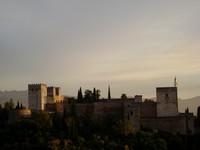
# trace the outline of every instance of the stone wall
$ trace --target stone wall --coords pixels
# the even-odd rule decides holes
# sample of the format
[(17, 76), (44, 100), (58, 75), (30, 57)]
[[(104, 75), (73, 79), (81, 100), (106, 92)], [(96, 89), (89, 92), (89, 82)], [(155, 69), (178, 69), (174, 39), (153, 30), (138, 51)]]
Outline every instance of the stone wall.
[[(141, 126), (144, 128), (148, 128), (155, 129), (172, 133), (177, 133), (186, 134), (187, 130), (186, 129), (186, 119), (184, 115), (175, 117), (166, 117), (148, 118), (142, 118), (140, 119), (141, 123)], [(188, 120), (189, 133), (193, 134), (195, 132), (194, 129), (194, 125), (193, 114), (190, 114), (190, 120)]]
[(157, 104), (156, 102), (142, 102), (144, 103), (140, 103), (140, 117), (145, 118), (153, 117), (157, 117), (157, 112), (156, 108)]
[[(107, 100), (103, 101), (103, 99), (101, 102), (87, 103), (76, 103), (75, 105), (76, 111), (78, 116), (84, 115), (87, 112), (91, 113), (94, 120), (101, 120), (108, 119), (114, 121), (119, 121), (119, 120), (123, 121), (125, 125), (128, 123), (130, 123), (135, 131), (139, 131), (140, 129), (140, 113), (139, 104), (136, 104), (131, 101), (127, 100), (128, 101), (120, 100)], [(70, 112), (72, 109), (73, 104), (71, 103), (66, 103), (65, 105), (65, 109), (67, 113), (71, 113)]]
[(126, 124), (130, 124), (134, 130), (135, 131), (140, 131), (140, 108), (139, 104), (134, 103), (130, 103), (129, 101), (129, 103), (125, 102), (123, 108), (124, 116), (124, 120), (123, 120), (126, 127)]

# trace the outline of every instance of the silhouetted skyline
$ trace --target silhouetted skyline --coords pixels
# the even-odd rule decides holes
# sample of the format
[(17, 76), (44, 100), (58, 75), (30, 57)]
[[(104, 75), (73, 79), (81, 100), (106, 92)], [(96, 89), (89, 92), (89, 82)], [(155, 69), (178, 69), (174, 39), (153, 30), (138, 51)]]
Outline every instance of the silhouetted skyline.
[(76, 95), (80, 86), (84, 89), (93, 89), (93, 87), (100, 89), (103, 97), (107, 97), (108, 85), (110, 85), (112, 97), (119, 97), (123, 93), (134, 96), (140, 94), (146, 97), (155, 97), (155, 87), (164, 86), (173, 86), (173, 80), (176, 75), (178, 82), (179, 97), (184, 98), (188, 98), (199, 95), (200, 87), (199, 55), (200, 41), (199, 27), (200, 1), (124, 1), (120, 0), (102, 1), (82, 0), (74, 1), (48, 1), (0, 0), (0, 84), (0, 91), (9, 90), (26, 90), (29, 83), (45, 83), (62, 87), (62, 93), (69, 95)]

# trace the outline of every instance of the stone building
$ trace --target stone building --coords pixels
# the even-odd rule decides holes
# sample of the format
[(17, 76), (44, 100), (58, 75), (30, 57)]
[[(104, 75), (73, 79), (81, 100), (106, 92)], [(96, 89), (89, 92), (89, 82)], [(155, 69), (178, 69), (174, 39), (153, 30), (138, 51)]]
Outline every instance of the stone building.
[[(77, 115), (82, 115), (86, 113), (86, 110), (90, 109), (93, 115), (93, 119), (97, 120), (101, 120), (105, 118), (115, 120), (113, 121), (122, 120), (125, 126), (128, 122), (133, 127), (134, 131), (138, 131), (142, 128), (148, 128), (160, 130), (173, 133), (178, 133), (185, 134), (189, 133), (194, 134), (194, 118), (193, 113), (185, 112), (187, 113), (178, 113), (177, 88), (175, 87), (159, 87), (156, 91), (157, 98), (157, 102), (142, 102), (142, 96), (135, 96), (135, 98), (119, 99), (105, 99), (98, 102), (88, 103), (76, 103)], [(71, 110), (72, 104), (67, 102), (62, 104), (65, 106), (61, 108), (64, 109), (68, 112)], [(55, 104), (57, 108), (61, 104)]]
[(177, 91), (177, 87), (158, 87), (157, 89), (156, 87), (157, 107), (157, 116), (160, 117), (164, 117), (177, 116), (179, 115), (178, 108), (178, 102)]
[(60, 88), (52, 86), (53, 87), (47, 87), (47, 85), (45, 84), (29, 84), (28, 87), (28, 108), (32, 110), (44, 110), (47, 103), (52, 103), (59, 102), (64, 100), (64, 96), (61, 96)]
[(29, 84), (28, 87), (28, 108), (31, 110), (44, 110), (46, 102), (47, 102), (47, 85), (45, 84)]
[(109, 119), (115, 121), (123, 121), (125, 127), (127, 124), (131, 125), (134, 131), (138, 131), (142, 128), (148, 128), (160, 130), (169, 132), (174, 133), (180, 133), (185, 134), (190, 133), (194, 133), (194, 118), (193, 113), (189, 113), (189, 109), (184, 113), (179, 113), (178, 108), (177, 87), (160, 87), (156, 88), (156, 94), (157, 102), (150, 102), (152, 101), (142, 102), (142, 95), (137, 95), (133, 98), (129, 98), (123, 99), (121, 98), (117, 99), (113, 99), (110, 97), (96, 101), (92, 102), (87, 102), (77, 103), (77, 99), (72, 98), (68, 98), (61, 96), (60, 92), (60, 88), (52, 87), (48, 87), (43, 84), (35, 84), (33, 85), (29, 85), (29, 108), (32, 109), (43, 110), (44, 108), (51, 113), (57, 112), (69, 114), (73, 106), (74, 101), (76, 105), (76, 111), (78, 116), (84, 115), (88, 110), (92, 115), (92, 119), (99, 121), (105, 119)]
[(47, 103), (51, 103), (60, 102), (64, 100), (64, 96), (61, 95), (61, 92), (60, 87), (56, 87), (52, 86), (51, 87), (47, 87)]
[(169, 132), (174, 133), (180, 133), (185, 134), (189, 133), (193, 134), (195, 132), (194, 129), (194, 118), (193, 113), (189, 113), (189, 112), (188, 108), (185, 113), (179, 113), (178, 108), (178, 107), (177, 87), (158, 87), (157, 89), (156, 87), (157, 102), (149, 104), (147, 103), (141, 103), (140, 108), (140, 122), (142, 127), (147, 128), (151, 128), (155, 129)]

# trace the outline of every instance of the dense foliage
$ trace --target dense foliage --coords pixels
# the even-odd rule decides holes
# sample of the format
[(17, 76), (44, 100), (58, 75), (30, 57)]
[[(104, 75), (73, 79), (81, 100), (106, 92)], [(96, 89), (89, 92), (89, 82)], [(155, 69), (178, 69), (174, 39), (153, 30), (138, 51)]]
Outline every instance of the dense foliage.
[(33, 113), (31, 118), (21, 119), (12, 123), (8, 123), (8, 117), (10, 109), (15, 109), (12, 107), (4, 107), (0, 107), (0, 118), (1, 116), (0, 125), (0, 149), (4, 150), (15, 149), (15, 150), (20, 149), (21, 150), (26, 149), (49, 149), (74, 150), (78, 149), (79, 150), (95, 149), (96, 150), (114, 150), (118, 149), (123, 150), (173, 150), (200, 149), (200, 134), (186, 136), (186, 135), (168, 133), (155, 130), (143, 129), (139, 132), (135, 133), (129, 132), (131, 133), (126, 132), (122, 121), (115, 122), (109, 119), (107, 119), (100, 121), (92, 121), (92, 112), (88, 109), (85, 114), (81, 116), (77, 116), (75, 103), (74, 102), (71, 112), (68, 114), (64, 114), (57, 113), (50, 115), (46, 112), (42, 111)]

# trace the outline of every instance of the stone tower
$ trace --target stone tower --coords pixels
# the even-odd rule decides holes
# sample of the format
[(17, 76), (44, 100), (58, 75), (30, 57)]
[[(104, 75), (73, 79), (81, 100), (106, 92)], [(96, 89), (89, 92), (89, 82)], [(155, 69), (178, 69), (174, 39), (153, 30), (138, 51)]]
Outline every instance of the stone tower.
[(61, 96), (60, 87), (56, 87), (52, 86), (51, 87), (47, 87), (47, 103), (52, 103), (59, 102), (64, 100), (64, 96)]
[(178, 108), (178, 104), (177, 91), (177, 87), (159, 87), (156, 89), (157, 101), (157, 116), (160, 117), (168, 117), (177, 116), (179, 115)]
[(45, 84), (29, 84), (28, 87), (28, 108), (32, 110), (44, 110), (45, 105), (47, 100), (47, 85)]

